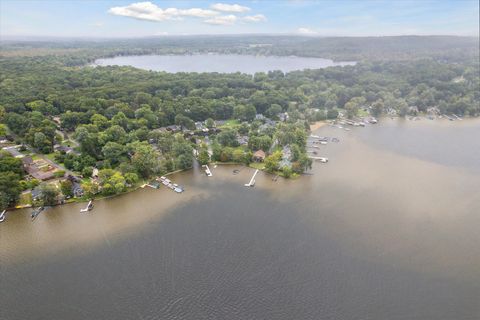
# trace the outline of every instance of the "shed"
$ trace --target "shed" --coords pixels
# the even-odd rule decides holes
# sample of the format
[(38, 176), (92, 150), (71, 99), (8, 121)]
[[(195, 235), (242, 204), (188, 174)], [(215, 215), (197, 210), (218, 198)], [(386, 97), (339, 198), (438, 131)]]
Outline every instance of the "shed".
[(263, 162), (265, 159), (266, 155), (264, 151), (262, 150), (257, 150), (253, 155), (253, 160), (257, 162)]

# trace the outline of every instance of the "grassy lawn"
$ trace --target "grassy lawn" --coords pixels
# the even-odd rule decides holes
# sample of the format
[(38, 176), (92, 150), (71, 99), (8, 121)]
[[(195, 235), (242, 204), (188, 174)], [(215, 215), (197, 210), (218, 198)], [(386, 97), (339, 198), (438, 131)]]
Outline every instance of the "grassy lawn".
[(234, 119), (229, 119), (231, 120), (227, 120), (221, 127), (222, 128), (232, 128), (236, 127), (241, 124), (240, 123), (238, 120)]
[(249, 166), (256, 169), (263, 170), (265, 166), (264, 163), (260, 162), (253, 162), (249, 164)]
[(54, 156), (55, 154), (53, 153), (49, 153), (51, 154), (45, 154), (45, 157), (54, 162), (55, 162)]
[(362, 109), (360, 109), (359, 111), (358, 109), (357, 116), (362, 117), (366, 117), (370, 115), (369, 112)]
[(21, 206), (29, 205), (32, 204), (32, 197), (30, 192), (26, 193), (22, 193), (20, 196), (20, 198), (18, 204)]

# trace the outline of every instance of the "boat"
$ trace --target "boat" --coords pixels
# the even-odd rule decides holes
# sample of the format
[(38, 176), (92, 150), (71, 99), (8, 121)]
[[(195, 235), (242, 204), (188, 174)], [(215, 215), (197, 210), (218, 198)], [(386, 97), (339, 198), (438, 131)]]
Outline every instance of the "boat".
[(5, 217), (6, 210), (3, 210), (2, 214), (1, 212), (0, 215), (0, 223), (5, 221), (6, 218)]
[(183, 192), (183, 189), (180, 187), (175, 187), (174, 190), (175, 192), (179, 193)]

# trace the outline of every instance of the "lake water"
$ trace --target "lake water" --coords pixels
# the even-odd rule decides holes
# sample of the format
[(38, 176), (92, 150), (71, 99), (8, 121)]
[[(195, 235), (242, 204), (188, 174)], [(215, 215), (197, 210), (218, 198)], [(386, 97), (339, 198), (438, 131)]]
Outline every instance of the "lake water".
[(203, 54), (197, 55), (155, 55), (133, 56), (120, 56), (112, 58), (101, 59), (95, 60), (95, 65), (105, 66), (110, 65), (131, 66), (142, 69), (157, 71), (165, 71), (170, 73), (183, 72), (208, 72), (231, 73), (240, 72), (249, 74), (253, 74), (257, 72), (266, 72), (274, 70), (280, 70), (284, 72), (307, 69), (316, 69), (334, 66), (354, 65), (356, 62), (337, 62), (327, 59), (289, 56), (285, 57), (271, 56), (235, 55)]
[[(270, 319), (288, 320), (349, 319), (441, 319), (471, 320), (480, 318), (480, 231), (480, 168), (479, 153), (480, 121), (397, 121), (386, 119), (375, 125), (347, 131), (327, 126), (318, 130), (316, 134), (339, 138), (340, 142), (322, 146), (320, 153), (330, 158), (329, 164), (314, 163), (312, 174), (297, 179), (272, 181), (272, 176), (259, 172), (255, 188), (244, 188), (254, 169), (232, 166), (212, 167), (213, 177), (207, 178), (199, 168), (172, 176), (173, 180), (185, 186), (187, 191), (179, 195), (167, 189), (144, 189), (122, 196), (96, 202), (94, 210), (86, 215), (78, 212), (85, 204), (73, 204), (44, 211), (33, 223), (29, 217), (29, 210), (8, 213), (6, 221), (0, 225), (0, 276), (1, 282), (0, 319)], [(237, 176), (231, 173), (236, 167), (241, 170)]]

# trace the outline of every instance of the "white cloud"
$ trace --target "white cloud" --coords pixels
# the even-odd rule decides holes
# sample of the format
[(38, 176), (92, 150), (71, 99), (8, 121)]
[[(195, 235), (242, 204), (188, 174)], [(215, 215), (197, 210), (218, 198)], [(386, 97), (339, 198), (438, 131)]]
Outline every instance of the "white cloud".
[(180, 20), (184, 17), (189, 17), (208, 18), (213, 17), (219, 14), (217, 11), (209, 10), (208, 9), (194, 8), (187, 9), (169, 8), (163, 9), (150, 2), (137, 2), (126, 6), (112, 7), (108, 12), (114, 15), (124, 16), (142, 20), (155, 21), (176, 20)]
[(215, 25), (232, 25), (237, 21), (237, 17), (234, 15), (227, 15), (223, 16), (217, 16), (203, 21), (206, 22), (204, 23)]
[(297, 33), (299, 33), (305, 35), (314, 35), (318, 34), (317, 32), (311, 29), (303, 27), (301, 27), (297, 29)]
[(260, 22), (265, 21), (268, 19), (262, 14), (259, 14), (255, 15), (247, 16), (243, 17), (243, 20), (249, 22)]
[(225, 12), (242, 13), (252, 10), (249, 7), (243, 6), (236, 4), (230, 5), (232, 4), (216, 3), (211, 6), (212, 9), (219, 11)]

